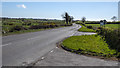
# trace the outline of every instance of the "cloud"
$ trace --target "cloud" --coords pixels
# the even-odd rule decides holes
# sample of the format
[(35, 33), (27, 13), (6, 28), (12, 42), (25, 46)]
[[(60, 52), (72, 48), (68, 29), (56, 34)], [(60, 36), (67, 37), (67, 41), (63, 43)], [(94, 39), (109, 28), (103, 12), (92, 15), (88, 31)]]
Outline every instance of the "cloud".
[(23, 8), (27, 8), (26, 7), (23, 3), (22, 5), (17, 5), (17, 7), (21, 8), (19, 7)]

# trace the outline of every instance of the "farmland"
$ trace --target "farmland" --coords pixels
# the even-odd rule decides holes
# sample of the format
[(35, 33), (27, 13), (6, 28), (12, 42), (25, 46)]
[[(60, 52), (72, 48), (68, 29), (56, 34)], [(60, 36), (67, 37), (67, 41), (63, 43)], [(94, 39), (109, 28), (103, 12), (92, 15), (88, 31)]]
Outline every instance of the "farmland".
[[(120, 26), (120, 24), (106, 24), (105, 27), (116, 29), (118, 29)], [(91, 26), (96, 27), (100, 27), (100, 24), (86, 24), (86, 26)]]
[(65, 24), (65, 21), (63, 20), (57, 20), (53, 19), (55, 20), (41, 19), (34, 19), (20, 18), (3, 18), (2, 21), (2, 33), (4, 37), (6, 35), (17, 34), (29, 32), (33, 32), (47, 29), (55, 28), (67, 26), (71, 26), (73, 24)]

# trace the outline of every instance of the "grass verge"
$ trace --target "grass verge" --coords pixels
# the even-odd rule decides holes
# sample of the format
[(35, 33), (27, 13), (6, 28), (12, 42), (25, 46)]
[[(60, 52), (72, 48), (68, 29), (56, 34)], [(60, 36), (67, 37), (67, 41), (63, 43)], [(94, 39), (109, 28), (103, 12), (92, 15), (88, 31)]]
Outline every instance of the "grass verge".
[(99, 35), (95, 34), (97, 35), (88, 35), (74, 36), (68, 38), (62, 42), (62, 45), (67, 48), (70, 49), (75, 50), (80, 54), (85, 54), (95, 56), (100, 56), (108, 58), (113, 57), (117, 57), (117, 51), (109, 48), (108, 44), (103, 40), (105, 39), (102, 39)]
[(46, 30), (44, 29), (36, 29), (32, 30), (33, 29), (29, 30), (24, 30), (12, 32), (8, 33), (2, 34), (2, 36), (6, 36), (11, 35), (20, 34), (32, 32), (38, 32), (36, 31)]
[(81, 25), (82, 26), (79, 30), (78, 28), (78, 31), (83, 32), (97, 32), (95, 30), (86, 28), (85, 26)]
[[(10, 35), (21, 34), (25, 33), (36, 32), (40, 31), (45, 30), (51, 29), (60, 28), (60, 27), (54, 27), (56, 28), (52, 28), (42, 29), (34, 29), (24, 30), (12, 32), (8, 33), (2, 34), (2, 36), (6, 36)], [(66, 26), (61, 26), (61, 27), (65, 27)]]

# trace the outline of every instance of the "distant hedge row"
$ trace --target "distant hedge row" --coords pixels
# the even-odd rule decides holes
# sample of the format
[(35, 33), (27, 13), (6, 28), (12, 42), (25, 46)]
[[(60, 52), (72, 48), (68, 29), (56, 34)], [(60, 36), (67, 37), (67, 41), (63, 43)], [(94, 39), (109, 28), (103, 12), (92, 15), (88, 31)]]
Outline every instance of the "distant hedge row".
[(63, 26), (72, 26), (72, 24), (64, 24), (60, 25), (34, 25), (30, 26), (29, 30), (30, 29), (40, 29), (53, 28)]
[[(98, 21), (86, 21), (85, 24), (100, 24), (100, 22)], [(107, 22), (107, 24), (120, 24), (120, 20), (119, 22)], [(80, 21), (78, 22), (77, 23), (77, 24), (81, 24), (84, 23)]]
[[(72, 26), (72, 24), (59, 24), (61, 25), (55, 24), (50, 24), (48, 25), (32, 25), (28, 27), (25, 27), (21, 25), (15, 25), (10, 27), (5, 30), (2, 30), (3, 35), (5, 33), (6, 33), (18, 31), (24, 30), (35, 29), (42, 29), (53, 28), (63, 26)], [(5, 27), (3, 26), (3, 28), (7, 28)]]

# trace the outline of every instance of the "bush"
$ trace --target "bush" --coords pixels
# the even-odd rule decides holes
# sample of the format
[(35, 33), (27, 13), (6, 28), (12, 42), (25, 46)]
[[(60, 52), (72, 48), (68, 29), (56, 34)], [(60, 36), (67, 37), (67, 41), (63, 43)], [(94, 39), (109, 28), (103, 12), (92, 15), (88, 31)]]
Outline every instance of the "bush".
[(98, 27), (97, 29), (102, 29), (102, 27)]
[(28, 26), (32, 24), (30, 23), (22, 23), (22, 25), (28, 25)]
[(28, 29), (22, 26), (14, 26), (8, 31), (11, 32), (23, 30), (27, 30)]
[(28, 28), (30, 29), (41, 29), (46, 27), (42, 25), (41, 25), (33, 25)]
[(94, 27), (90, 26), (87, 26), (87, 28), (92, 29)]
[(50, 25), (50, 28), (55, 28), (55, 25)]
[(79, 30), (78, 28), (78, 31), (85, 32), (96, 32), (96, 30), (86, 28), (85, 26), (81, 25), (82, 26)]
[(108, 43), (110, 48), (115, 49), (120, 52), (120, 35), (119, 37), (120, 33), (119, 34), (120, 30), (116, 29), (106, 28), (100, 28), (102, 29), (98, 30), (98, 34), (101, 35), (102, 35), (103, 39), (104, 37), (107, 43)]

